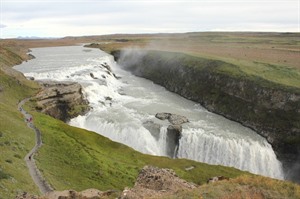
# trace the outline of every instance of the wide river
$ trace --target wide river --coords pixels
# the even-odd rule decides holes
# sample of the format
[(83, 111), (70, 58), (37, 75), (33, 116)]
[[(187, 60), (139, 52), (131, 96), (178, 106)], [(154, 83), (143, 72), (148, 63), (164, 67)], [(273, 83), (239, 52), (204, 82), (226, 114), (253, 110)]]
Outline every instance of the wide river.
[[(84, 94), (92, 108), (86, 115), (75, 117), (69, 123), (70, 125), (94, 131), (113, 140), (127, 145), (143, 153), (155, 155), (190, 159), (211, 164), (219, 164), (249, 171), (253, 173), (280, 179), (284, 178), (282, 167), (269, 143), (263, 138), (250, 129), (213, 113), (209, 112), (197, 103), (183, 98), (148, 80), (134, 76), (114, 62), (113, 57), (97, 49), (91, 49), (80, 46), (33, 48), (31, 53), (37, 58), (14, 67), (28, 77), (33, 77), (37, 80), (68, 81), (78, 82), (82, 85)], [(183, 125), (182, 135), (179, 141), (179, 147), (171, 152), (166, 139), (168, 122), (157, 120), (154, 115), (159, 112), (167, 112), (186, 116), (190, 122)], [(110, 73), (104, 65), (109, 65), (116, 76)]]

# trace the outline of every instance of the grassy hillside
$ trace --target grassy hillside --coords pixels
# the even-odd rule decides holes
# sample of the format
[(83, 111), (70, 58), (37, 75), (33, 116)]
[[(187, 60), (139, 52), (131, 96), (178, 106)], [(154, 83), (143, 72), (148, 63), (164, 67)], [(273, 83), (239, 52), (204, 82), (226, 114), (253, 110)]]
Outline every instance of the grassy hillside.
[[(191, 161), (185, 160), (174, 160), (162, 157), (155, 157), (141, 154), (126, 146), (111, 141), (95, 133), (69, 126), (62, 122), (45, 115), (36, 112), (32, 109), (31, 113), (34, 115), (36, 126), (41, 129), (44, 144), (37, 156), (37, 164), (49, 182), (58, 190), (69, 189), (81, 190), (93, 187), (103, 190), (110, 189), (117, 189), (122, 190), (124, 187), (133, 185), (139, 170), (146, 164), (150, 164), (162, 167), (167, 167), (174, 168), (181, 177), (197, 183), (204, 183), (209, 177), (217, 175), (224, 175), (230, 177), (234, 177), (246, 173), (233, 168), (228, 168), (221, 166), (212, 166)], [(28, 52), (22, 47), (17, 47), (15, 43), (11, 46), (1, 46), (0, 94), (0, 122), (1, 120), (0, 130), (0, 199), (12, 198), (18, 193), (24, 191), (36, 194), (40, 193), (30, 177), (24, 161), (24, 157), (34, 145), (35, 141), (35, 136), (33, 131), (27, 128), (22, 116), (17, 109), (17, 105), (20, 100), (33, 95), (37, 92), (38, 86), (33, 81), (29, 81), (21, 74), (11, 68), (12, 65), (18, 64), (26, 58), (25, 52)], [(192, 171), (185, 171), (184, 168), (193, 165), (197, 167)]]
[(234, 179), (227, 181), (222, 181), (211, 184), (204, 185), (192, 191), (185, 191), (177, 193), (176, 197), (173, 196), (165, 197), (167, 199), (191, 198), (196, 199), (259, 199), (296, 199), (300, 198), (300, 186), (292, 183), (283, 181), (275, 180), (259, 176), (241, 176)]
[(18, 101), (32, 95), (36, 92), (37, 85), (33, 82), (27, 81), (23, 75), (11, 69), (10, 66), (14, 64), (19, 63), (22, 59), (19, 54), (1, 47), (0, 49), (1, 53), (0, 72), (0, 152), (0, 199), (14, 198), (17, 192), (26, 191), (24, 190), (34, 193), (38, 193), (38, 189), (33, 182), (30, 176), (24, 160), (23, 159), (25, 156), (34, 145), (35, 141), (35, 135), (33, 131), (27, 128), (22, 116), (17, 109), (17, 105)]
[[(187, 180), (200, 184), (205, 183), (208, 177), (223, 175), (233, 178), (238, 177), (229, 181), (210, 185), (205, 185), (194, 192), (182, 193), (182, 198), (187, 197), (219, 198), (223, 196), (230, 198), (236, 194), (242, 194), (245, 198), (256, 194), (266, 196), (263, 198), (299, 198), (299, 186), (288, 182), (279, 181), (253, 175), (231, 168), (220, 166), (213, 166), (188, 160), (175, 160), (164, 157), (157, 157), (141, 154), (126, 146), (111, 141), (93, 132), (71, 127), (64, 123), (42, 114), (35, 112), (32, 103), (25, 107), (34, 117), (35, 124), (42, 132), (42, 137), (44, 144), (36, 156), (38, 166), (48, 181), (58, 190), (69, 189), (82, 190), (88, 188), (97, 188), (102, 190), (111, 189), (120, 190), (127, 186), (132, 186), (139, 171), (143, 166), (148, 164), (161, 167), (174, 169), (179, 176)], [(18, 101), (37, 92), (38, 87), (34, 82), (26, 80), (22, 75), (9, 67), (20, 62), (26, 58), (26, 47), (57, 45), (48, 41), (21, 41), (21, 45), (10, 41), (10, 45), (1, 45), (0, 76), (0, 180), (0, 199), (14, 198), (17, 193), (23, 191), (38, 194), (38, 190), (31, 179), (23, 159), (26, 153), (34, 146), (35, 138), (33, 131), (26, 127), (25, 123), (17, 108)], [(141, 37), (135, 42), (143, 45), (152, 38), (159, 39), (160, 35)], [(68, 45), (78, 41), (88, 41), (84, 39), (68, 38), (61, 45)], [(94, 41), (109, 39), (109, 37), (96, 37), (88, 39)], [(194, 170), (186, 171), (185, 167), (195, 166)], [(112, 39), (117, 42), (123, 44), (125, 40)]]
[[(210, 176), (222, 175), (230, 177), (235, 177), (245, 173), (233, 168), (218, 166), (214, 166), (202, 163), (198, 163), (190, 160), (176, 160), (164, 157), (156, 157), (142, 154), (126, 146), (112, 141), (102, 136), (92, 132), (70, 126), (62, 122), (45, 115), (33, 112), (36, 126), (43, 132), (43, 136), (44, 144), (37, 157), (39, 166), (43, 171), (46, 177), (54, 187), (60, 190), (74, 188), (72, 189), (81, 190), (93, 187), (103, 190), (110, 189), (117, 189), (122, 190), (124, 187), (133, 185), (139, 171), (142, 167), (149, 164), (161, 167), (174, 169), (180, 177), (199, 184), (203, 184)], [(195, 166), (196, 168), (190, 171), (186, 171), (185, 167)]]

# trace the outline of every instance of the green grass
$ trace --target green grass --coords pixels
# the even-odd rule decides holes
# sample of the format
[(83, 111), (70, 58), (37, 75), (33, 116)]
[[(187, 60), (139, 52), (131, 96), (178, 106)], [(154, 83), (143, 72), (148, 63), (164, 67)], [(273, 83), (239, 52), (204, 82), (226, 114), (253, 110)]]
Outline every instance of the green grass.
[(37, 194), (39, 191), (33, 182), (23, 159), (35, 144), (35, 137), (34, 132), (27, 127), (21, 114), (17, 109), (17, 105), (18, 101), (33, 94), (36, 90), (22, 84), (16, 79), (5, 74), (0, 69), (0, 85), (2, 90), (0, 93), (0, 136), (0, 177), (0, 199), (14, 198), (18, 192), (26, 191)]
[[(124, 187), (133, 185), (140, 169), (146, 165), (152, 165), (165, 168), (173, 168), (179, 176), (187, 180), (200, 184), (205, 183), (207, 179), (213, 176), (220, 175), (231, 177), (235, 177), (246, 173), (233, 168), (221, 166), (214, 166), (189, 160), (179, 159), (176, 160), (164, 157), (158, 157), (142, 154), (124, 145), (112, 141), (96, 133), (70, 126), (62, 122), (45, 115), (39, 113), (33, 112), (36, 126), (42, 131), (43, 139), (44, 143), (37, 156), (37, 161), (39, 168), (41, 168), (45, 176), (54, 187), (59, 190), (69, 189), (82, 190), (89, 188), (96, 188), (101, 190), (114, 189), (122, 190)], [(189, 172), (184, 169), (193, 165), (197, 167)]]
[(162, 54), (167, 53), (173, 54), (173, 58), (179, 59), (178, 58), (186, 56), (186, 60), (190, 59), (187, 63), (191, 62), (190, 66), (194, 66), (195, 59), (198, 59), (198, 67), (202, 68), (201, 59), (204, 63), (214, 62), (218, 62), (218, 66), (216, 71), (232, 76), (236, 77), (250, 80), (255, 81), (259, 84), (269, 82), (269, 85), (277, 87), (279, 86), (283, 88), (293, 89), (300, 89), (300, 70), (294, 67), (290, 67), (283, 65), (253, 61), (245, 61), (247, 60), (219, 57), (195, 53), (191, 53), (163, 52), (158, 52)]
[(180, 191), (174, 196), (167, 196), (163, 198), (167, 199), (171, 199), (175, 198), (177, 199), (182, 198), (200, 199), (239, 199), (250, 198), (261, 199), (296, 199), (300, 198), (300, 186), (296, 184), (290, 182), (277, 180), (259, 176), (241, 176), (234, 179), (227, 181), (221, 181), (211, 184), (204, 185), (198, 188), (191, 191)]
[[(152, 165), (165, 168), (170, 168), (175, 170), (178, 176), (198, 184), (204, 184), (209, 177), (221, 175), (233, 178), (242, 175), (247, 174), (247, 177), (241, 177), (233, 180), (233, 184), (225, 184), (221, 186), (208, 185), (204, 185), (202, 191), (195, 193), (194, 192), (184, 193), (182, 198), (192, 196), (199, 198), (199, 193), (209, 193), (215, 198), (224, 192), (228, 193), (237, 189), (249, 186), (256, 188), (262, 186), (261, 190), (269, 194), (270, 187), (275, 186), (271, 191), (274, 197), (279, 192), (283, 198), (299, 196), (299, 187), (284, 182), (276, 184), (270, 183), (264, 177), (250, 177), (251, 175), (233, 168), (221, 166), (215, 166), (182, 159), (176, 160), (164, 157), (156, 157), (139, 153), (128, 147), (111, 141), (93, 132), (72, 127), (62, 122), (40, 113), (35, 112), (33, 106), (25, 106), (34, 116), (35, 125), (42, 131), (42, 137), (44, 144), (36, 156), (38, 166), (48, 181), (58, 190), (70, 189), (81, 190), (89, 188), (97, 188), (101, 190), (114, 189), (122, 190), (124, 187), (133, 185), (140, 169), (145, 165)], [(39, 193), (29, 174), (23, 158), (28, 151), (34, 146), (35, 140), (35, 136), (33, 131), (26, 127), (22, 116), (17, 109), (17, 105), (18, 101), (35, 93), (37, 87), (32, 81), (28, 81), (21, 75), (6, 66), (18, 63), (20, 55), (6, 51), (5, 61), (0, 60), (1, 68), (6, 74), (0, 70), (0, 123), (0, 199), (14, 198), (17, 193), (24, 191), (34, 194)], [(234, 70), (233, 74), (239, 75), (246, 73), (239, 68), (233, 69), (226, 64), (218, 72), (229, 72), (226, 70)], [(273, 76), (276, 77), (278, 68), (260, 63), (255, 64), (262, 64), (265, 69), (270, 71), (275, 70)], [(286, 78), (291, 75), (293, 79), (297, 78), (290, 69), (286, 69), (280, 72), (285, 73)], [(185, 167), (195, 166), (195, 169), (186, 172)], [(257, 73), (261, 72), (259, 67)], [(245, 178), (247, 180), (237, 180)], [(298, 195), (293, 194), (293, 192), (298, 193)], [(213, 193), (217, 193), (216, 197)]]
[(248, 62), (240, 60), (228, 61), (235, 64), (227, 65), (223, 66), (219, 68), (219, 71), (223, 72), (229, 75), (244, 77), (252, 80), (255, 79), (259, 79), (267, 81), (276, 85), (282, 85), (282, 87), (291, 87), (295, 88), (300, 89), (300, 70), (295, 68), (285, 66), (266, 63), (258, 62)]
[(247, 79), (263, 86), (269, 87), (273, 89), (278, 88), (289, 91), (300, 93), (300, 70), (298, 69), (284, 66), (257, 62), (251, 62), (240, 60), (235, 60), (229, 59), (225, 60), (220, 60), (207, 57), (201, 57), (198, 55), (191, 55), (183, 53), (176, 52), (154, 51), (147, 51), (148, 55), (147, 56), (150, 60), (152, 56), (154, 61), (158, 59), (167, 64), (169, 63), (173, 63), (174, 67), (181, 66), (199, 69), (205, 69), (219, 73), (225, 74), (235, 78), (245, 80)]
[[(225, 33), (215, 32), (205, 33), (200, 33), (172, 34), (166, 37), (162, 35), (157, 35), (157, 39), (154, 35), (148, 36), (148, 40), (144, 40), (144, 43), (138, 41), (137, 37), (135, 41), (133, 36), (130, 42), (115, 42), (105, 43), (103, 42), (93, 47), (97, 47), (109, 53), (115, 50), (119, 50), (124, 48), (133, 46), (148, 47), (152, 50), (162, 50), (172, 52), (179, 52), (183, 54), (191, 55), (200, 59), (206, 59), (218, 61), (222, 61), (228, 63), (227, 66), (219, 67), (219, 71), (231, 75), (237, 75), (254, 80), (258, 79), (271, 82), (284, 87), (289, 87), (300, 88), (300, 71), (299, 64), (295, 61), (299, 52), (300, 39), (299, 38), (299, 33)], [(255, 51), (259, 49), (265, 50), (260, 53), (266, 52), (269, 58), (274, 51), (280, 57), (277, 57), (264, 59), (264, 56), (255, 56), (250, 60), (242, 54), (237, 57), (230, 54), (232, 52), (233, 55), (236, 50), (243, 52), (244, 49), (255, 54)], [(205, 51), (200, 47), (207, 46), (210, 48), (215, 48), (215, 52)], [(218, 47), (223, 48), (228, 54), (224, 55), (218, 51)], [(289, 55), (285, 58), (287, 52), (293, 52), (293, 56)], [(144, 45), (145, 41), (149, 41), (149, 45)], [(258, 81), (259, 84), (264, 81)]]
[[(140, 169), (147, 164), (157, 165), (156, 166), (173, 168), (182, 177), (188, 180), (198, 183), (204, 183), (209, 177), (217, 175), (225, 175), (229, 177), (234, 177), (245, 173), (233, 168), (228, 168), (221, 166), (212, 166), (187, 160), (174, 160), (163, 157), (155, 157), (139, 153), (128, 147), (118, 143), (113, 142), (95, 133), (69, 126), (62, 122), (45, 115), (32, 111), (35, 119), (35, 123), (41, 130), (44, 144), (37, 154), (37, 162), (38, 166), (45, 176), (48, 181), (58, 190), (71, 189), (81, 190), (94, 187), (102, 190), (111, 189), (117, 189), (122, 190), (124, 187), (133, 185)], [(34, 194), (39, 194), (38, 190), (31, 178), (23, 158), (31, 149), (35, 143), (35, 135), (33, 131), (26, 126), (23, 117), (17, 109), (17, 105), (19, 101), (36, 93), (38, 86), (32, 81), (26, 80), (22, 74), (13, 70), (10, 66), (20, 62), (20, 55), (11, 51), (6, 51), (0, 56), (5, 56), (5, 61), (1, 60), (0, 64), (1, 68), (0, 73), (0, 119), (1, 123), (0, 128), (0, 198), (14, 198), (16, 194), (25, 191)], [(193, 165), (197, 167), (192, 171), (185, 171), (184, 168)], [(74, 111), (83, 108), (78, 106)]]

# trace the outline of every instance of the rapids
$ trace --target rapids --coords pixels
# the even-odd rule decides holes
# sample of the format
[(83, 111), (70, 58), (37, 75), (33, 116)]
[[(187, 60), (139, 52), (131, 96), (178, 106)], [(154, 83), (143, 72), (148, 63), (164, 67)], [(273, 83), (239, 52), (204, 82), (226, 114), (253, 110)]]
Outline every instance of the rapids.
[[(34, 48), (31, 53), (37, 58), (14, 67), (28, 77), (33, 77), (37, 80), (68, 81), (78, 82), (82, 85), (84, 94), (92, 109), (85, 115), (74, 118), (70, 121), (70, 125), (94, 131), (113, 140), (127, 145), (143, 153), (155, 155), (190, 159), (211, 164), (217, 164), (230, 166), (262, 175), (280, 179), (284, 178), (282, 167), (269, 143), (263, 138), (250, 129), (213, 113), (209, 112), (198, 104), (183, 98), (150, 81), (135, 76), (125, 71), (113, 61), (113, 57), (97, 49), (88, 49), (81, 46)], [(183, 131), (176, 150), (171, 151), (168, 143), (167, 130), (168, 122), (159, 120), (154, 117), (157, 112), (168, 112), (186, 116), (190, 122), (183, 125)], [(105, 63), (110, 66), (115, 76), (104, 67)]]

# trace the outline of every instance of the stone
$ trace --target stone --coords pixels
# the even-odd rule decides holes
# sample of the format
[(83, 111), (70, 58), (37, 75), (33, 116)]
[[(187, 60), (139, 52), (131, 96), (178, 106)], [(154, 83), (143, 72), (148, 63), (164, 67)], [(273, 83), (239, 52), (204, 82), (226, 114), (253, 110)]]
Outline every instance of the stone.
[(168, 117), (169, 122), (173, 124), (174, 125), (181, 125), (181, 124), (189, 122), (189, 121), (186, 117), (174, 114), (171, 114), (169, 118)]
[(207, 181), (208, 185), (210, 183), (218, 182), (217, 181), (229, 180), (229, 178), (228, 177), (220, 176), (214, 176), (216, 177), (209, 178)]
[(169, 113), (158, 113), (154, 116), (157, 118), (161, 120), (164, 120), (169, 118), (171, 114)]
[(111, 97), (107, 96), (106, 95), (105, 100), (111, 101), (113, 99)]
[(127, 188), (122, 192), (121, 199), (130, 198), (134, 199), (145, 198), (163, 198), (172, 195), (176, 195), (176, 192), (180, 190), (189, 190), (197, 188), (197, 185), (188, 182), (178, 177), (174, 171), (175, 170), (164, 168), (160, 168), (152, 166), (145, 166), (140, 172), (137, 178), (135, 185), (132, 189)]
[(168, 120), (169, 122), (174, 125), (181, 125), (181, 124), (189, 122), (189, 121), (185, 116), (181, 116), (176, 114), (168, 113), (158, 113), (154, 116), (157, 118), (161, 120), (169, 119)]
[(90, 73), (90, 75), (93, 79), (97, 79), (99, 78), (95, 77), (93, 73)]

